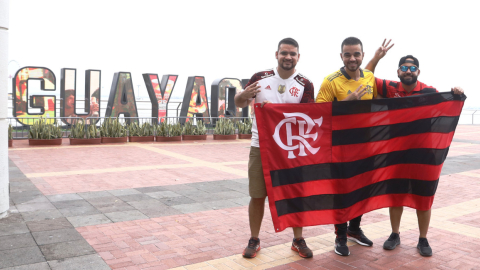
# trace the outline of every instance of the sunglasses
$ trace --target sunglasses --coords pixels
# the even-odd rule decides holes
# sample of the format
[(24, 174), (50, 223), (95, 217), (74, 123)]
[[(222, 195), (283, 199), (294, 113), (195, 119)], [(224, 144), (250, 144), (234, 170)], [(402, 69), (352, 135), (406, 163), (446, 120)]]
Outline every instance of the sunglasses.
[(402, 72), (406, 72), (409, 68), (411, 72), (416, 72), (418, 69), (418, 67), (414, 66), (405, 66), (403, 65), (399, 67)]

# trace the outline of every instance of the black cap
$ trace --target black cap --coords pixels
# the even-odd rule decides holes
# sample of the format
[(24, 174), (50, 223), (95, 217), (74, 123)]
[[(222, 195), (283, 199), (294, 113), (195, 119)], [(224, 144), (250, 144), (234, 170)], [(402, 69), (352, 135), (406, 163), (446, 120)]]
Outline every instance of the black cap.
[[(399, 68), (402, 64), (407, 63), (411, 63), (412, 63), (418, 67), (419, 67), (419, 63), (418, 59), (411, 55), (407, 55), (407, 56), (402, 57), (399, 62)], [(407, 61), (408, 57), (409, 58), (413, 59), (413, 61), (409, 60), (408, 61), (408, 62)]]

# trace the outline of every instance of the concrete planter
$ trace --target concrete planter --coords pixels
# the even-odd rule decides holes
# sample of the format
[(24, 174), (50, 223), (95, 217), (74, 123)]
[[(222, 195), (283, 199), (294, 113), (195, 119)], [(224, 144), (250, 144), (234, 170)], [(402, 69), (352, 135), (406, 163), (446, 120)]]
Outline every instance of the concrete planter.
[(205, 140), (207, 139), (207, 135), (206, 134), (204, 135), (182, 135), (182, 139), (185, 140)]
[(160, 136), (156, 136), (156, 141), (159, 142), (177, 141), (181, 141), (182, 140), (182, 136), (176, 136), (168, 137)]
[(250, 139), (252, 138), (252, 134), (238, 134), (238, 139)]
[(59, 138), (55, 139), (29, 139), (29, 145), (35, 146), (48, 145), (61, 145), (62, 143), (62, 138)]
[(236, 140), (237, 136), (236, 134), (229, 135), (225, 135), (215, 134), (213, 136), (214, 140)]
[(70, 145), (83, 145), (96, 144), (100, 144), (102, 139), (100, 138), (88, 138), (90, 139), (84, 138), (83, 139), (77, 138), (70, 138)]
[(13, 143), (13, 140), (8, 140), (8, 147), (12, 147)]
[(101, 143), (122, 143), (127, 142), (128, 138), (126, 136), (124, 137), (101, 137)]
[(129, 136), (128, 139), (129, 137), (129, 142), (153, 142), (154, 140), (154, 136)]

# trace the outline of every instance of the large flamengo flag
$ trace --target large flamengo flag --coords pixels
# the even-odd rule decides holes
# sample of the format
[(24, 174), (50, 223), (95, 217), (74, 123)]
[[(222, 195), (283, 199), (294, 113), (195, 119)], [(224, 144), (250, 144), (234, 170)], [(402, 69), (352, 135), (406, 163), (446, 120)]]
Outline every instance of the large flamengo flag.
[(402, 98), (308, 104), (268, 104), (262, 108), (255, 103), (255, 109), (263, 168), (275, 231), (279, 232), (288, 227), (300, 227), (324, 224), (340, 224), (372, 210), (394, 206), (406, 206), (421, 210), (427, 210), (431, 208), (443, 164), (448, 152), (466, 96), (453, 94), (449, 92), (420, 95)]

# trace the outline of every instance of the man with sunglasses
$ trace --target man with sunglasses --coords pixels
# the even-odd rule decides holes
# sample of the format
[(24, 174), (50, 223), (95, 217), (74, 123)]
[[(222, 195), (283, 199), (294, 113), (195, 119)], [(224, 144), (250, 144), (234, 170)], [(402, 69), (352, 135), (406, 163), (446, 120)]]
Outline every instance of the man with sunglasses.
[[(378, 89), (377, 98), (389, 98), (404, 97), (438, 92), (435, 88), (427, 85), (417, 80), (420, 73), (418, 59), (411, 55), (408, 55), (401, 58), (399, 62), (399, 66), (397, 72), (400, 82), (375, 78)], [(431, 209), (426, 211), (416, 210), (420, 234), (417, 248), (421, 256), (432, 256), (432, 250), (426, 237), (431, 216)], [(390, 207), (389, 209), (392, 232), (388, 239), (384, 243), (383, 248), (387, 250), (394, 250), (400, 243), (399, 229), (401, 218), (403, 211), (403, 206), (399, 207)], [(374, 58), (367, 64), (366, 68), (374, 72), (376, 66), (381, 58), (386, 55), (386, 47), (382, 45), (376, 52)], [(455, 87), (451, 89), (454, 94), (463, 94), (463, 89), (459, 87)]]

